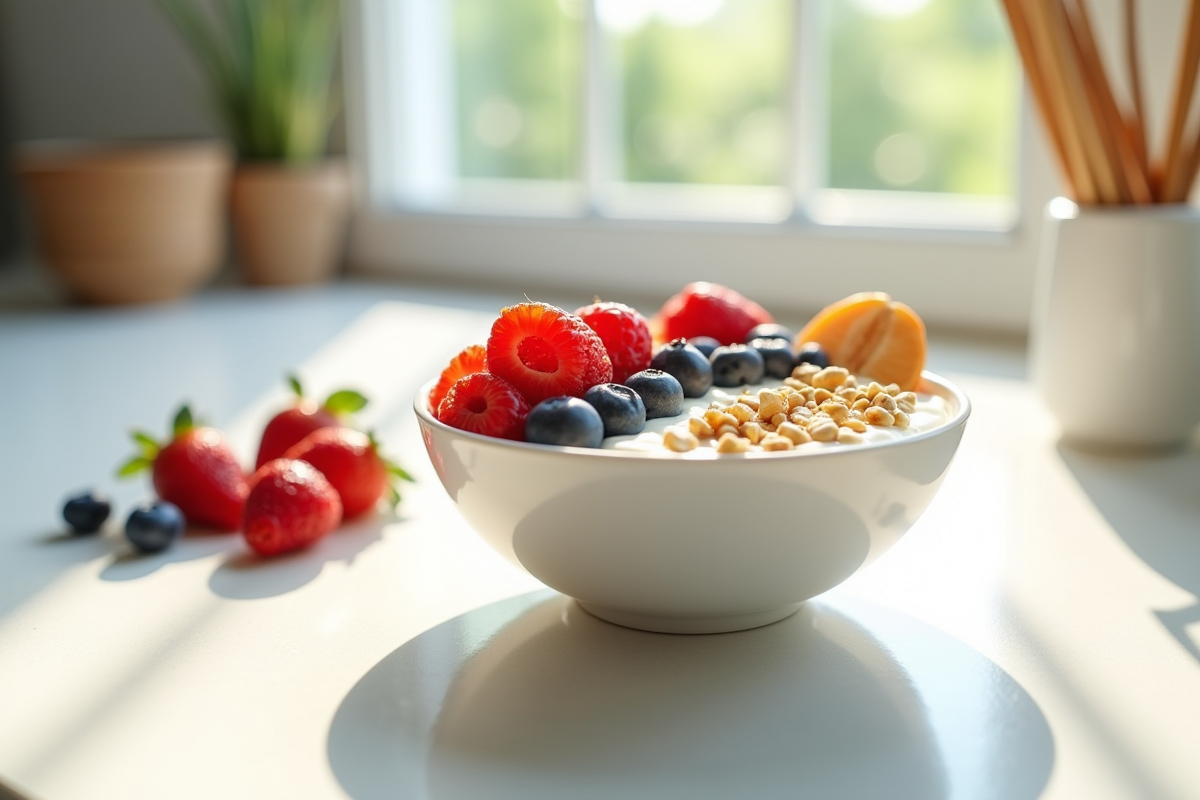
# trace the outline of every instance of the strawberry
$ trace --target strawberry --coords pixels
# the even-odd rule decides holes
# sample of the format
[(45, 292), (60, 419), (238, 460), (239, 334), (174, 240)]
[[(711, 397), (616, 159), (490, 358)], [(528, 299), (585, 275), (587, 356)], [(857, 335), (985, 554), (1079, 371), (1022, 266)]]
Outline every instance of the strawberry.
[(488, 371), (516, 387), (531, 406), (549, 397), (565, 395), (580, 397), (592, 386), (612, 380), (612, 365), (600, 336), (578, 317), (548, 304), (529, 302), (503, 309), (499, 317), (493, 324), (487, 345)]
[(350, 519), (373, 508), (384, 495), (388, 494), (393, 508), (401, 498), (391, 479), (414, 480), (403, 469), (381, 456), (374, 436), (343, 427), (322, 429), (311, 434), (288, 450), (284, 458), (303, 461), (313, 466), (324, 475), (337, 492), (341, 500), (344, 519)]
[(286, 450), (317, 429), (341, 425), (344, 418), (364, 407), (368, 401), (361, 393), (351, 390), (342, 390), (332, 393), (320, 407), (304, 395), (302, 386), (296, 376), (290, 374), (287, 379), (296, 397), (294, 405), (276, 414), (265, 426), (255, 464), (256, 470), (268, 461), (282, 456)]
[(620, 302), (598, 302), (579, 309), (575, 313), (601, 338), (612, 365), (612, 382), (623, 383), (628, 376), (649, 367), (652, 354), (653, 341), (647, 321), (638, 311)]
[(438, 381), (430, 392), (427, 401), (429, 410), (436, 416), (437, 409), (452, 385), (459, 379), (475, 373), (487, 371), (486, 360), (486, 348), (482, 345), (470, 345), (452, 359), (448, 367), (442, 372)]
[(141, 452), (119, 468), (118, 476), (125, 477), (150, 469), (155, 490), (160, 498), (179, 507), (190, 525), (210, 526), (223, 530), (233, 531), (239, 529), (248, 489), (246, 477), (233, 451), (220, 431), (195, 423), (188, 405), (183, 405), (174, 418), (172, 440), (163, 446), (145, 432), (134, 432), (133, 437)]
[(253, 486), (246, 500), (242, 530), (247, 543), (258, 555), (273, 556), (308, 546), (336, 528), (342, 517), (342, 506), (337, 492), (326, 478), (313, 466), (305, 462), (281, 458), (270, 461), (258, 470), (252, 478)]
[(773, 317), (762, 307), (733, 290), (717, 284), (698, 282), (687, 285), (681, 292), (666, 301), (654, 319), (655, 334), (663, 341), (700, 336), (711, 336), (725, 345), (743, 343), (747, 333), (756, 325), (773, 322)]
[(530, 410), (530, 405), (516, 388), (504, 379), (489, 373), (477, 373), (464, 377), (455, 383), (439, 406), (437, 414), (438, 419), (449, 426), (484, 435), (520, 441), (524, 439), (525, 420)]

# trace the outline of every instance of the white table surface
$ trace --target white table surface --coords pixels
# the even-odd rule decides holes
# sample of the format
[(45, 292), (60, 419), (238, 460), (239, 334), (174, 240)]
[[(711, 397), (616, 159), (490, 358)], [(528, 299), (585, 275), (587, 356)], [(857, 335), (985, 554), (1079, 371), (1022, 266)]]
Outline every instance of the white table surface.
[[(783, 623), (733, 635), (683, 637), (630, 631), (596, 620), (491, 553), (456, 514), (425, 456), (411, 409), (412, 396), (461, 346), (482, 340), (499, 305), (522, 298), (396, 285), (344, 284), (318, 291), (215, 290), (185, 303), (149, 308), (0, 310), (0, 782), (34, 798), (681, 798), (1200, 798), (1200, 449), (1136, 458), (1084, 452), (1062, 445), (1024, 377), (1020, 349), (986, 340), (935, 339), (930, 366), (961, 384), (975, 404), (963, 443), (939, 496), (906, 537), (880, 561)], [(265, 562), (250, 557), (237, 535), (192, 537), (158, 556), (134, 557), (123, 545), (118, 529), (132, 504), (150, 495), (147, 481), (115, 482), (113, 469), (130, 451), (126, 431), (138, 425), (162, 433), (181, 399), (228, 432), (246, 462), (268, 415), (287, 399), (281, 375), (297, 367), (316, 395), (351, 384), (373, 397), (363, 418), (421, 482), (407, 488), (399, 514), (350, 525), (302, 554)], [(118, 509), (102, 537), (68, 537), (57, 514), (66, 494), (89, 485), (112, 492)], [(579, 306), (592, 298), (545, 298)]]

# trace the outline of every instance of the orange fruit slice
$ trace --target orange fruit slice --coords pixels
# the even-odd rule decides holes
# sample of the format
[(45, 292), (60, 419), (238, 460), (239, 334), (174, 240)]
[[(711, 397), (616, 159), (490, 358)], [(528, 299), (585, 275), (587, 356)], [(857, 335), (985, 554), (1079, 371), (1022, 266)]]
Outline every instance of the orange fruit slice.
[(925, 326), (919, 316), (905, 304), (892, 300), (889, 295), (877, 291), (852, 295), (823, 309), (798, 334), (795, 341), (796, 348), (807, 342), (818, 342), (825, 350), (833, 364), (845, 367), (860, 378), (869, 378), (884, 384), (895, 383), (905, 390), (915, 390), (925, 364), (927, 349)]

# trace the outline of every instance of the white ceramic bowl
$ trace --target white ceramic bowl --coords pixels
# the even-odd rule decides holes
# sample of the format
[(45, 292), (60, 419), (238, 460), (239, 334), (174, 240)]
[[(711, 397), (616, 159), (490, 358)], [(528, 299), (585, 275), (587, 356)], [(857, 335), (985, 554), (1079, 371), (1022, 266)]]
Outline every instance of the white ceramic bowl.
[(971, 407), (965, 395), (950, 383), (926, 371), (920, 391), (941, 395), (948, 403), (949, 420), (940, 427), (894, 441), (802, 452), (757, 452), (705, 460), (685, 459), (664, 450), (661, 454), (538, 445), (501, 440), (457, 430), (435, 420), (425, 408), (428, 384), (414, 402), (427, 450), (442, 483), (464, 517), (493, 548), (549, 586), (577, 600), (584, 609), (610, 622), (646, 630), (681, 633), (713, 633), (751, 628), (786, 618), (805, 601), (839, 584), (889, 548), (912, 525), (934, 496), (958, 446)]

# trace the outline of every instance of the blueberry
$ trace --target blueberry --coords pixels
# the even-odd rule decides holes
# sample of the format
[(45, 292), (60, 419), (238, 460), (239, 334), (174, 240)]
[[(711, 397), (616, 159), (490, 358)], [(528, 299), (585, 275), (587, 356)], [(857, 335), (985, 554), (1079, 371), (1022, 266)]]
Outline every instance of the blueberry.
[(132, 511), (125, 525), (125, 535), (134, 547), (141, 553), (156, 553), (168, 548), (182, 536), (185, 526), (184, 516), (178, 507), (166, 501), (159, 501), (147, 506), (141, 506)]
[(758, 351), (744, 344), (735, 344), (721, 347), (714, 351), (710, 359), (712, 368), (714, 385), (721, 387), (734, 387), (743, 385), (760, 383), (764, 379), (765, 369), (764, 359)]
[(744, 339), (745, 343), (749, 344), (755, 339), (779, 339), (784, 340), (790, 344), (795, 339), (795, 333), (785, 326), (774, 323), (765, 323), (757, 325), (749, 331)]
[(688, 343), (695, 347), (698, 350), (707, 358), (711, 355), (712, 351), (721, 346), (721, 342), (713, 337), (705, 336), (698, 336), (688, 339)]
[(75, 534), (88, 534), (97, 532), (110, 515), (111, 509), (111, 504), (107, 496), (101, 493), (89, 491), (84, 491), (67, 499), (62, 510), (63, 517)]
[(828, 355), (824, 349), (816, 342), (808, 342), (803, 344), (797, 353), (794, 361), (798, 365), (802, 363), (810, 363), (823, 369), (830, 366), (830, 360)]
[(598, 411), (590, 404), (577, 397), (559, 396), (543, 400), (532, 408), (525, 421), (525, 440), (530, 443), (599, 448), (604, 437), (604, 423)]
[(782, 379), (790, 376), (794, 366), (794, 359), (791, 349), (790, 341), (779, 338), (760, 338), (749, 341), (748, 346), (762, 355), (766, 376)]
[(702, 397), (713, 384), (713, 373), (709, 361), (699, 350), (684, 339), (680, 338), (674, 340), (661, 348), (653, 357), (650, 364), (651, 368), (666, 372), (674, 376), (680, 382), (685, 397)]
[(657, 369), (647, 369), (634, 374), (626, 379), (625, 385), (634, 390), (641, 398), (644, 404), (647, 419), (675, 416), (682, 413), (684, 405), (684, 392), (681, 384), (673, 375)]
[(646, 409), (641, 397), (632, 389), (627, 386), (612, 383), (594, 385), (584, 393), (583, 399), (597, 410), (603, 422), (605, 436), (632, 435), (641, 432), (645, 427)]

